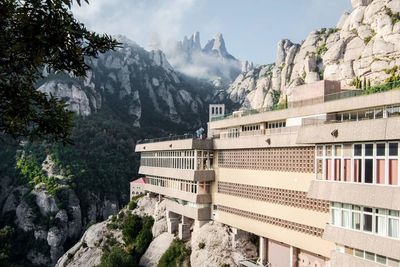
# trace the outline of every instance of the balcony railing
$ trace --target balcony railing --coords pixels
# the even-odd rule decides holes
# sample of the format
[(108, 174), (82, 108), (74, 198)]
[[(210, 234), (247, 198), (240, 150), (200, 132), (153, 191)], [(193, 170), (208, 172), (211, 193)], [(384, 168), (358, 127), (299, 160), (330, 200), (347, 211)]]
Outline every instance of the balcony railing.
[(252, 131), (237, 132), (234, 134), (227, 132), (222, 132), (213, 136), (213, 138), (218, 139), (233, 139), (243, 137), (247, 137), (252, 136), (250, 137), (257, 136), (271, 135), (280, 134), (288, 134), (297, 132), (299, 128), (299, 126), (288, 126), (290, 127), (271, 128)]
[(211, 121), (216, 121), (233, 118), (239, 117), (243, 117), (251, 115), (256, 114), (279, 110), (302, 107), (321, 103), (338, 100), (360, 96), (365, 95), (374, 94), (388, 91), (400, 88), (400, 81), (396, 81), (372, 87), (362, 90), (343, 90), (342, 92), (331, 94), (326, 95), (322, 97), (318, 97), (300, 101), (294, 101), (287, 104), (282, 104), (270, 107), (265, 107), (257, 109), (251, 109), (238, 111), (223, 116), (217, 117), (212, 118)]
[(157, 142), (170, 141), (179, 140), (190, 139), (194, 139), (197, 137), (193, 134), (185, 134), (183, 135), (173, 135), (165, 137), (149, 139), (138, 140), (137, 143), (138, 144), (153, 143)]

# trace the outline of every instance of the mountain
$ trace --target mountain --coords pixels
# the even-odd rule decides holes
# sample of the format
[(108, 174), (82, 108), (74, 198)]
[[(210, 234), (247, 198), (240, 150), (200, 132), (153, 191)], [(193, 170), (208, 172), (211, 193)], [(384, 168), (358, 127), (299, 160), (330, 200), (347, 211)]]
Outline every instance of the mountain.
[(123, 45), (115, 51), (104, 53), (96, 59), (88, 59), (88, 64), (91, 68), (87, 73), (87, 77), (83, 80), (64, 74), (51, 74), (39, 84), (39, 90), (56, 96), (66, 100), (70, 108), (78, 114), (87, 116), (106, 106), (122, 116), (127, 117), (133, 127), (158, 127), (162, 124), (168, 124), (168, 129), (182, 128), (180, 129), (194, 128), (200, 126), (202, 119), (196, 114), (204, 114), (206, 107), (203, 100), (209, 92), (207, 88), (195, 88), (187, 77), (175, 71), (166, 58), (163, 52), (159, 50), (155, 50), (148, 52), (133, 42), (122, 36), (116, 37)]
[(90, 225), (106, 219), (127, 203), (129, 196), (129, 181), (137, 175), (138, 159), (134, 151), (135, 143), (140, 139), (192, 132), (200, 126), (205, 127), (208, 104), (215, 92), (209, 84), (199, 81), (175, 71), (161, 50), (147, 51), (128, 39), (118, 35), (117, 39), (123, 44), (120, 48), (100, 55), (95, 59), (88, 59), (87, 64), (91, 67), (85, 78), (81, 79), (66, 73), (48, 73), (44, 68), (43, 73), (45, 78), (37, 83), (38, 90), (55, 96), (66, 101), (69, 109), (76, 113), (75, 122), (71, 137), (73, 145), (52, 144), (45, 142), (18, 142), (0, 137), (0, 230), (0, 252), (7, 251), (0, 259), (0, 265), (17, 264), (14, 266), (53, 266), (60, 256), (76, 242)]
[(185, 36), (183, 41), (179, 41), (173, 49), (167, 52), (167, 56), (176, 70), (193, 77), (202, 78), (212, 82), (216, 87), (222, 87), (233, 81), (240, 72), (242, 65), (240, 61), (230, 54), (227, 50), (223, 36), (220, 33), (216, 34), (214, 38), (208, 41), (202, 49), (200, 41), (200, 33), (196, 32), (190, 37)]
[(295, 44), (288, 40), (282, 40), (277, 44), (276, 59), (273, 64), (265, 66), (261, 76), (258, 71), (247, 71), (238, 76), (227, 91), (228, 97), (240, 104), (245, 108), (258, 108), (273, 105), (272, 96), (274, 91), (278, 92), (282, 101), (286, 95), (291, 95), (291, 88), (303, 84), (313, 83), (322, 79), (331, 80), (341, 80), (343, 88), (351, 88), (356, 78), (366, 77), (373, 84), (378, 84), (392, 79), (398, 75), (398, 70), (396, 66), (400, 65), (400, 1), (380, 0), (352, 0), (353, 10), (349, 13), (345, 13), (340, 19), (335, 28), (312, 31), (301, 44)]

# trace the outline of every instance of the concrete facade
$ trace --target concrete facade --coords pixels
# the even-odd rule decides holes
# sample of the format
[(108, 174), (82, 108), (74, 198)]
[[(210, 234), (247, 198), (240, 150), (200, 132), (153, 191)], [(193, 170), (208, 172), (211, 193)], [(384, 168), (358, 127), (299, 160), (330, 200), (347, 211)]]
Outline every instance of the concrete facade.
[[(140, 166), (140, 173), (156, 177), (158, 183), (145, 185), (144, 190), (167, 197), (167, 213), (168, 231), (185, 240), (190, 236), (191, 226), (200, 227), (211, 219), (232, 227), (235, 235), (246, 232), (259, 236), (259, 262), (273, 266), (322, 266), (375, 266), (383, 262), (400, 267), (400, 89), (375, 94), (356, 96), (333, 100), (331, 94), (341, 93), (340, 83), (332, 81), (322, 81), (316, 84), (293, 89), (288, 109), (261, 113), (241, 111), (230, 117), (221, 118), (225, 111), (222, 106), (216, 104), (208, 126), (211, 139), (200, 140), (193, 139), (157, 142), (137, 145), (136, 152), (191, 150), (196, 157), (192, 162), (203, 164), (197, 157), (201, 150), (208, 150), (208, 167), (201, 170)], [(364, 215), (356, 223), (359, 230), (336, 226), (342, 222), (349, 223), (349, 217), (335, 213), (335, 206)], [(373, 117), (352, 121), (345, 121), (345, 114), (364, 111)], [(164, 157), (157, 154), (151, 160)]]
[(350, 204), (368, 206), (393, 210), (400, 210), (400, 187), (387, 186), (379, 185), (381, 186), (352, 183), (343, 183), (327, 181), (312, 181), (308, 194), (308, 196), (312, 198), (328, 200), (332, 202), (348, 203)]
[(340, 244), (345, 244), (350, 247), (374, 253), (398, 260), (400, 260), (400, 240), (396, 240), (382, 237), (374, 235), (370, 235), (357, 231), (346, 229), (341, 228), (329, 225), (327, 225), (323, 236), (324, 239), (333, 241)]

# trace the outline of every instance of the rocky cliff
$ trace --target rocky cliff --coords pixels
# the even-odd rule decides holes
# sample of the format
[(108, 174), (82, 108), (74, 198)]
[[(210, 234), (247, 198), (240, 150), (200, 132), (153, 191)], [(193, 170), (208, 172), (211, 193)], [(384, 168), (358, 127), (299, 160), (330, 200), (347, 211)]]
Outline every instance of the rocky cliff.
[(176, 46), (170, 51), (167, 54), (173, 65), (177, 70), (190, 76), (204, 79), (213, 83), (215, 87), (223, 88), (234, 80), (241, 70), (242, 63), (228, 52), (223, 35), (220, 33), (216, 34), (214, 38), (208, 41), (204, 47), (202, 48), (200, 41), (200, 33), (196, 32), (190, 37), (185, 36), (183, 41), (177, 42)]
[[(165, 217), (165, 201), (158, 202), (158, 198), (152, 198), (146, 196), (139, 200), (135, 209), (130, 211), (127, 207), (120, 211), (118, 215), (103, 222), (94, 225), (89, 228), (78, 243), (76, 244), (59, 259), (56, 266), (63, 267), (81, 266), (85, 264), (88, 266), (100, 265), (104, 253), (109, 250), (110, 240), (114, 240), (114, 244), (127, 248), (122, 236), (123, 229), (113, 229), (111, 226), (115, 218), (121, 217), (121, 212), (125, 218), (129, 212), (141, 216), (151, 216), (155, 220), (152, 228), (153, 240), (140, 260), (140, 266), (149, 267), (157, 266), (160, 259), (165, 252), (169, 247), (175, 237), (167, 232), (167, 225)], [(234, 241), (231, 228), (215, 222), (211, 222), (198, 229), (193, 229), (192, 238), (186, 244), (190, 251), (190, 266), (196, 267), (209, 266), (213, 266), (217, 267), (222, 265), (237, 266), (239, 261), (244, 258), (253, 258), (257, 256), (257, 248), (250, 240), (250, 236), (245, 234), (241, 235), (236, 241)]]
[(245, 108), (258, 108), (272, 105), (274, 91), (281, 91), (281, 101), (285, 95), (290, 95), (290, 88), (303, 84), (312, 83), (324, 79), (342, 81), (342, 87), (347, 88), (352, 87), (354, 79), (364, 77), (370, 80), (372, 84), (382, 83), (397, 71), (395, 67), (400, 64), (400, 2), (396, 0), (352, 0), (353, 11), (343, 14), (335, 27), (330, 29), (322, 29), (311, 32), (301, 44), (295, 44), (288, 40), (281, 40), (277, 46), (275, 62), (270, 65), (262, 66), (239, 75), (227, 91), (229, 98), (241, 104)]
[(128, 118), (132, 126), (139, 127), (158, 126), (162, 124), (178, 125), (182, 128), (195, 128), (201, 124), (201, 118), (195, 114), (204, 114), (206, 109), (205, 99), (207, 95), (212, 93), (211, 87), (204, 85), (196, 84), (196, 89), (191, 82), (191, 79), (175, 71), (169, 63), (163, 52), (159, 50), (147, 51), (123, 36), (117, 36), (117, 40), (121, 42), (121, 47), (114, 51), (99, 55), (97, 59), (87, 59), (90, 69), (84, 79), (72, 77), (67, 74), (44, 74), (48, 77), (39, 83), (39, 90), (58, 97), (65, 100), (71, 110), (80, 115), (87, 116), (96, 112), (106, 106), (115, 110)]

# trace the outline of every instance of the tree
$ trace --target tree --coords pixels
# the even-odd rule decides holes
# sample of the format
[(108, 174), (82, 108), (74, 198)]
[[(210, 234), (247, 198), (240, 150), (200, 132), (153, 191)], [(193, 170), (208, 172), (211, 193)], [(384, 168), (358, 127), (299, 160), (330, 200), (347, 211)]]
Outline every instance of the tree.
[[(15, 137), (26, 137), (30, 139), (46, 138), (57, 141), (70, 142), (69, 138), (73, 123), (73, 116), (71, 112), (67, 111), (65, 102), (36, 90), (35, 84), (41, 76), (44, 67), (53, 72), (64, 72), (77, 76), (85, 76), (88, 66), (85, 62), (85, 57), (95, 57), (99, 54), (118, 46), (117, 41), (107, 35), (100, 35), (88, 30), (72, 16), (71, 7), (75, 0), (32, 0), (28, 1), (14, 0), (3, 0), (0, 5), (0, 134), (9, 134)], [(76, 0), (76, 4), (80, 5), (80, 0)]]

